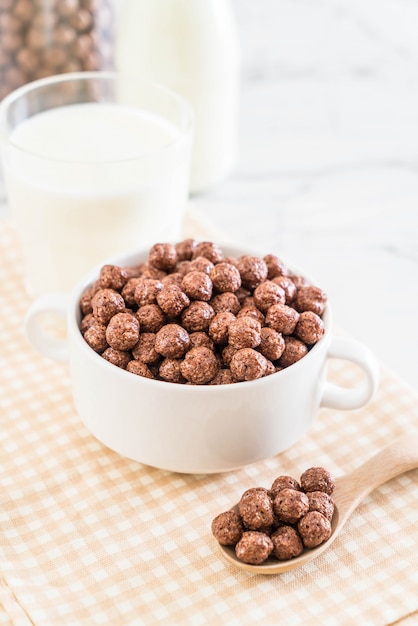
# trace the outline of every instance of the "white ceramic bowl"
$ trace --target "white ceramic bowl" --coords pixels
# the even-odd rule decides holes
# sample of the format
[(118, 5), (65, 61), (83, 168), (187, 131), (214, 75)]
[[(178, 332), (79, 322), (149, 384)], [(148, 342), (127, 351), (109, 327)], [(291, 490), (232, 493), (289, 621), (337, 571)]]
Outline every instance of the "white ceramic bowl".
[[(359, 408), (371, 399), (377, 389), (379, 368), (371, 352), (362, 344), (349, 338), (333, 336), (330, 307), (328, 303), (323, 318), (326, 329), (324, 336), (302, 359), (284, 370), (257, 380), (226, 385), (200, 386), (176, 384), (139, 377), (108, 362), (88, 346), (79, 329), (81, 316), (79, 302), (84, 289), (98, 277), (99, 267), (80, 282), (70, 298), (57, 294), (42, 297), (32, 304), (25, 322), (27, 336), (33, 345), (46, 356), (57, 359), (69, 358), (75, 406), (82, 421), (92, 434), (105, 445), (123, 455), (154, 467), (185, 473), (210, 473), (228, 471), (276, 455), (296, 442), (307, 432), (322, 406), (346, 410)], [(364, 381), (357, 388), (349, 389), (333, 385), (325, 378), (328, 358), (338, 358), (356, 363), (365, 373)], [(44, 333), (40, 324), (40, 315), (46, 312), (66, 313), (68, 336), (65, 343)], [(146, 260), (148, 249), (111, 259), (107, 262), (123, 266), (132, 266)], [(238, 256), (255, 252), (221, 244), (225, 255)]]

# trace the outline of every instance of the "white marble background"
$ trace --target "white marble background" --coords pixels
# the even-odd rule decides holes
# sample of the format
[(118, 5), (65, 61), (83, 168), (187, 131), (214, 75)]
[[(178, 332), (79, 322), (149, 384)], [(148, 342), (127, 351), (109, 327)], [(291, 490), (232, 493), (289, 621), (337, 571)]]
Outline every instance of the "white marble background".
[(233, 0), (242, 45), (242, 78), (239, 162), (232, 176), (208, 194), (193, 199), (193, 204), (230, 239), (249, 243), (267, 251), (279, 253), (311, 273), (330, 296), (336, 324), (370, 346), (382, 363), (418, 390), (418, 1), (410, 0)]

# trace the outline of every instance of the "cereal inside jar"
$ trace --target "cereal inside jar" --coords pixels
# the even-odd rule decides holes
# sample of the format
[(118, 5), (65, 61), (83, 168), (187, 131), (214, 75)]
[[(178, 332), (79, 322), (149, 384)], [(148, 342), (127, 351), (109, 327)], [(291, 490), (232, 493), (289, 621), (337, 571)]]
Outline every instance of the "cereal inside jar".
[(0, 5), (0, 100), (14, 89), (34, 80), (62, 73), (84, 71), (111, 70), (112, 66), (114, 32), (113, 0), (17, 0), (11, 1), (3, 0)]
[(215, 243), (189, 239), (176, 243), (156, 243), (150, 248), (145, 262), (134, 267), (102, 266), (97, 282), (86, 289), (80, 301), (81, 319), (80, 330), (89, 346), (112, 365), (126, 370), (132, 374), (169, 383), (192, 385), (224, 385), (253, 381), (278, 373), (306, 356), (325, 333), (323, 318), (327, 297), (322, 289), (293, 274), (283, 261), (273, 254), (258, 257), (251, 255), (229, 256)]

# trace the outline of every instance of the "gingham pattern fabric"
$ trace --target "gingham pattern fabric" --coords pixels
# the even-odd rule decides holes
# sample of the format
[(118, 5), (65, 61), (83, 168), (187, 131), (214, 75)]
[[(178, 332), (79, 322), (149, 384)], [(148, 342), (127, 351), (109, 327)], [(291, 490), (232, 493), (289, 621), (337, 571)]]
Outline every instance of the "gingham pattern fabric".
[[(364, 409), (346, 412), (322, 409), (309, 434), (285, 453), (237, 471), (212, 476), (175, 474), (148, 467), (117, 455), (95, 440), (80, 422), (73, 406), (67, 366), (44, 359), (27, 344), (22, 331), (23, 318), (29, 303), (23, 289), (19, 248), (12, 225), (6, 220), (0, 224), (0, 360), (0, 626), (88, 626), (101, 624), (147, 626), (158, 624), (247, 626), (255, 623), (294, 626), (316, 623), (322, 626), (387, 625), (405, 619), (405, 625), (418, 623), (418, 476), (416, 469), (386, 483), (364, 500), (328, 551), (306, 566), (279, 576), (261, 577), (239, 571), (223, 561), (210, 530), (212, 518), (235, 503), (242, 491), (254, 485), (268, 486), (277, 475), (287, 473), (297, 476), (310, 465), (324, 465), (338, 476), (357, 466), (393, 439), (418, 425), (418, 398), (410, 389), (384, 370), (377, 398)], [(332, 379), (344, 385), (355, 384), (359, 375), (356, 367), (337, 361), (332, 366)]]

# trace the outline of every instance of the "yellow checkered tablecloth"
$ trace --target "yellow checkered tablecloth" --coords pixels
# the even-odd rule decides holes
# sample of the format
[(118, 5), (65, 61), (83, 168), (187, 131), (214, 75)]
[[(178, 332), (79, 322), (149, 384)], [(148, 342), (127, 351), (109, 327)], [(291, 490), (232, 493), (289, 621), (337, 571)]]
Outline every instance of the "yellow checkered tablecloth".
[[(414, 470), (383, 485), (364, 500), (328, 551), (308, 565), (279, 576), (261, 577), (238, 571), (222, 560), (209, 528), (213, 517), (233, 504), (245, 488), (257, 485), (268, 486), (279, 473), (298, 475), (310, 465), (325, 465), (337, 476), (351, 470), (396, 437), (418, 424), (418, 398), (408, 387), (384, 370), (377, 398), (364, 409), (348, 412), (322, 409), (309, 434), (285, 453), (235, 472), (219, 475), (179, 475), (151, 468), (119, 456), (95, 440), (79, 421), (73, 405), (67, 366), (43, 359), (27, 344), (22, 331), (23, 318), (29, 303), (22, 287), (20, 251), (12, 224), (0, 222), (0, 487), (0, 626), (87, 626), (103, 624), (141, 626), (160, 624), (246, 626), (259, 621), (267, 625), (282, 623), (293, 626), (317, 623), (322, 626), (418, 624), (418, 472)], [(332, 377), (341, 384), (352, 385), (360, 374), (355, 367), (336, 361), (332, 368)], [(194, 233), (199, 224), (189, 223)]]

